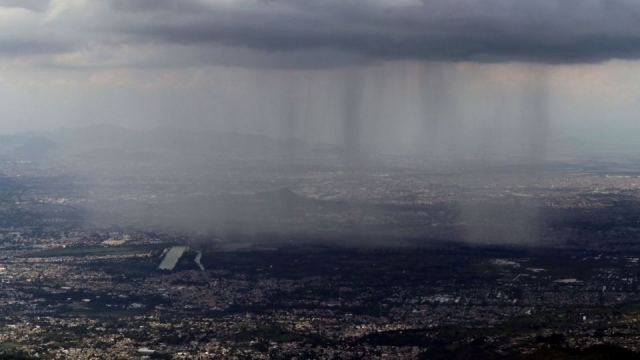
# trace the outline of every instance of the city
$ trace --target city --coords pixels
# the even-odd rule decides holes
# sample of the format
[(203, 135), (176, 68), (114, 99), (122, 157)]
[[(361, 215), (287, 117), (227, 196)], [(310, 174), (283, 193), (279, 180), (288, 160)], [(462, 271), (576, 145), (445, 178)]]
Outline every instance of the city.
[[(192, 188), (200, 173), (172, 179), (151, 176), (122, 178), (110, 167), (96, 184), (93, 178), (52, 174), (36, 160), (19, 163), (5, 162), (2, 194), (4, 218), (0, 248), (1, 308), (3, 328), (0, 343), (6, 352), (41, 358), (342, 358), (454, 358), (469, 351), (488, 358), (538, 355), (550, 346), (587, 351), (598, 345), (616, 346), (627, 351), (639, 351), (636, 324), (640, 319), (638, 281), (640, 252), (634, 238), (639, 230), (636, 205), (640, 172), (623, 163), (594, 167), (590, 161), (533, 168), (507, 167), (501, 172), (475, 172), (421, 171), (420, 164), (391, 166), (379, 160), (356, 172), (343, 170), (339, 162), (316, 169), (291, 167), (270, 172), (228, 169), (219, 179), (212, 175), (209, 194), (204, 189), (192, 198), (179, 189)], [(179, 203), (180, 198), (198, 206), (196, 199), (208, 199), (197, 212)], [(191, 224), (180, 222), (180, 211), (195, 219)], [(56, 169), (69, 169), (73, 164), (61, 164)]]

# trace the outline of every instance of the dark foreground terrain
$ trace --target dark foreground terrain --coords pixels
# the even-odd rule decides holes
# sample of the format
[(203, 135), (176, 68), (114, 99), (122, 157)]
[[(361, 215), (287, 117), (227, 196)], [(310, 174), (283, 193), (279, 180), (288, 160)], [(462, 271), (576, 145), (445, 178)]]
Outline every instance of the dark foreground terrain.
[(299, 358), (368, 359), (372, 358), (443, 359), (636, 358), (640, 339), (640, 301), (638, 275), (640, 254), (631, 253), (435, 243), (421, 247), (348, 247), (333, 245), (278, 245), (268, 248), (260, 244), (190, 243), (172, 271), (158, 269), (165, 245), (142, 244), (142, 234), (130, 237), (130, 246), (73, 246), (62, 249), (32, 252), (3, 260), (1, 305), (2, 347), (6, 353), (19, 352), (29, 356), (91, 358), (140, 357), (139, 348), (150, 348), (155, 358)]
[(410, 157), (366, 159), (350, 168), (330, 156), (297, 162), (264, 160), (159, 163), (147, 158), (119, 163), (112, 160), (0, 159), (0, 354), (9, 358), (92, 359), (142, 358), (227, 359), (608, 359), (637, 358), (640, 351), (640, 215), (640, 166), (631, 158), (553, 162), (526, 166), (428, 166)]

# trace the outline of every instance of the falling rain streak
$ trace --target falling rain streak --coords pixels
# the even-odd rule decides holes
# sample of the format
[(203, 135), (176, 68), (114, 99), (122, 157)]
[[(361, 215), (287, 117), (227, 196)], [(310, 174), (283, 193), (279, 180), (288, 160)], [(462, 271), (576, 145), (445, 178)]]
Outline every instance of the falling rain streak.
[(547, 70), (542, 66), (526, 66), (525, 76), (505, 82), (495, 81), (489, 77), (461, 78), (458, 64), (405, 62), (335, 69), (293, 70), (254, 70), (243, 79), (251, 93), (238, 93), (238, 97), (249, 96), (245, 101), (238, 101), (225, 104), (226, 111), (224, 124), (228, 130), (263, 134), (289, 141), (293, 145), (302, 140), (313, 146), (332, 146), (347, 158), (371, 152), (405, 152), (418, 153), (436, 158), (455, 157), (497, 160), (503, 157), (515, 157), (527, 162), (543, 160), (549, 153), (546, 147), (551, 130), (547, 88)]

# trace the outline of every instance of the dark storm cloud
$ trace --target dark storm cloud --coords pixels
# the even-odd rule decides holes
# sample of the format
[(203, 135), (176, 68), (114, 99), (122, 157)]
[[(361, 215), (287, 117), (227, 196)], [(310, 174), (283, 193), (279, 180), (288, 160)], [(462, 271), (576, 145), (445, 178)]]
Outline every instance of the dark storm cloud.
[(615, 58), (630, 59), (640, 57), (640, 2), (627, 0), (519, 0), (507, 1), (497, 0), (475, 1), (466, 0), (396, 1), (301, 1), (297, 0), (231, 1), (111, 0), (111, 7), (122, 16), (112, 30), (141, 41), (203, 46), (214, 45), (241, 47), (268, 52), (285, 52), (323, 49), (351, 53), (372, 58), (494, 62), (517, 61), (556, 63), (595, 62)]
[(36, 12), (44, 12), (49, 6), (49, 0), (0, 0), (0, 7), (12, 7), (28, 9), (28, 10)]
[(205, 6), (195, 2), (179, 0), (111, 0), (110, 5), (113, 10), (120, 12), (139, 12), (141, 13), (151, 11), (178, 11), (180, 12), (208, 10)]
[(46, 55), (54, 53), (62, 53), (70, 51), (74, 48), (73, 44), (63, 41), (39, 39), (0, 38), (0, 57), (16, 57), (28, 55)]

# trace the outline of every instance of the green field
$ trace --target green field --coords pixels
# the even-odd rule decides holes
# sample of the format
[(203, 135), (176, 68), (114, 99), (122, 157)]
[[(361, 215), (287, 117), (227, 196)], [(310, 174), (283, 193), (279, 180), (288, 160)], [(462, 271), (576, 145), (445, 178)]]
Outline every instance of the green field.
[(1, 342), (0, 345), (0, 352), (5, 351), (12, 350), (17, 348), (21, 346), (21, 344), (13, 342)]
[(104, 246), (86, 247), (83, 246), (79, 247), (72, 247), (51, 249), (38, 252), (27, 255), (29, 257), (51, 257), (70, 256), (77, 257), (97, 255), (111, 255), (124, 254), (145, 253), (154, 249), (150, 247), (130, 246)]

